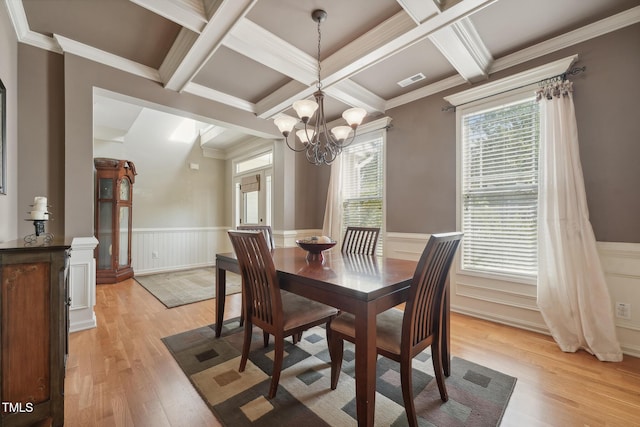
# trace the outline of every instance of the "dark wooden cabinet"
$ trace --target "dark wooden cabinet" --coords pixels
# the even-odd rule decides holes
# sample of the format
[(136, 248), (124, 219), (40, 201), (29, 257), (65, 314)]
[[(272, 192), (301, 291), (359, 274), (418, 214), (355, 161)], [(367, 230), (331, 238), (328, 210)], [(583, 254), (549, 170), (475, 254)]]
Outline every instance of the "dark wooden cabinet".
[(105, 158), (95, 158), (96, 178), (95, 235), (99, 242), (95, 254), (97, 263), (96, 276), (96, 283), (115, 283), (134, 276), (131, 264), (132, 200), (134, 182), (136, 173), (134, 165), (131, 161)]
[(68, 279), (69, 244), (55, 240), (45, 246), (29, 246), (23, 241), (0, 243), (0, 316), (1, 320), (0, 335), (1, 350), (0, 373), (1, 382), (0, 391), (1, 409), (0, 426), (20, 426), (45, 425), (60, 426), (64, 424), (64, 384), (66, 357), (68, 353), (69, 304)]

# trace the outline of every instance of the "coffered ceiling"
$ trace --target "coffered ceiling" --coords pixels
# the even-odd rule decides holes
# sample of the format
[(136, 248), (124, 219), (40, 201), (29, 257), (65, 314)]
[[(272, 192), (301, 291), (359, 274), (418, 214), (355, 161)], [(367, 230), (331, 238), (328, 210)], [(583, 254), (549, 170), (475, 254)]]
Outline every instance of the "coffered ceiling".
[[(482, 82), (491, 74), (556, 50), (637, 22), (640, 18), (640, 0), (237, 0), (5, 0), (20, 42), (61, 53), (69, 52), (161, 83), (167, 90), (190, 93), (254, 113), (267, 121), (281, 114), (295, 115), (290, 107), (293, 101), (308, 97), (314, 92), (317, 78), (317, 28), (310, 16), (314, 9), (326, 9), (329, 18), (322, 24), (321, 73), (323, 87), (327, 95), (326, 110), (332, 119), (349, 106), (364, 107), (371, 118), (382, 115), (386, 110), (460, 84)], [(233, 139), (222, 124), (203, 145), (223, 148), (251, 134), (233, 130)], [(108, 128), (110, 108), (102, 108), (100, 122)], [(113, 117), (121, 128), (125, 122), (121, 113)], [(416, 81), (404, 87), (397, 83), (403, 80)]]

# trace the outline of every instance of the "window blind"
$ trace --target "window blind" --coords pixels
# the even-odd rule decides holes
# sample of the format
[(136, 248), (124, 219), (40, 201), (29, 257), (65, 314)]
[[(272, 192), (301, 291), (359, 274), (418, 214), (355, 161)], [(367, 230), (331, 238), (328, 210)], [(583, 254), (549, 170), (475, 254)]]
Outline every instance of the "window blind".
[(241, 178), (241, 189), (242, 193), (256, 192), (260, 190), (260, 174), (246, 176)]
[[(347, 226), (378, 227), (382, 228), (383, 222), (383, 188), (384, 178), (383, 140), (381, 136), (371, 135), (371, 138), (359, 140), (347, 147), (341, 154), (342, 158), (343, 218), (342, 224), (343, 236)], [(382, 254), (383, 239), (379, 239), (376, 254)]]
[(535, 276), (537, 272), (537, 209), (538, 173), (539, 109), (533, 97), (526, 100), (490, 109), (469, 113), (462, 116), (463, 155), (462, 160), (462, 227), (464, 234), (461, 256), (463, 269), (512, 275)]

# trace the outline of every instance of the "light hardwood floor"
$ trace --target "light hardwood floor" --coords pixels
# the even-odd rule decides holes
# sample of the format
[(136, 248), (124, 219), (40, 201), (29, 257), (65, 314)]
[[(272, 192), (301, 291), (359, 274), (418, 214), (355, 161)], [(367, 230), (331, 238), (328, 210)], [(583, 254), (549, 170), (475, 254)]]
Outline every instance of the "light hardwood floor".
[[(214, 299), (168, 310), (131, 278), (115, 285), (98, 285), (96, 312), (98, 328), (70, 334), (70, 348), (65, 385), (65, 427), (106, 426), (176, 426), (199, 427), (220, 425), (167, 351), (160, 338), (212, 323), (215, 315)], [(603, 363), (584, 352), (573, 354), (561, 353), (550, 337), (452, 313), (452, 354), (517, 377), (517, 383), (501, 426), (640, 426), (640, 359), (626, 356), (622, 363)], [(236, 294), (227, 297), (226, 318), (240, 314), (240, 296)]]

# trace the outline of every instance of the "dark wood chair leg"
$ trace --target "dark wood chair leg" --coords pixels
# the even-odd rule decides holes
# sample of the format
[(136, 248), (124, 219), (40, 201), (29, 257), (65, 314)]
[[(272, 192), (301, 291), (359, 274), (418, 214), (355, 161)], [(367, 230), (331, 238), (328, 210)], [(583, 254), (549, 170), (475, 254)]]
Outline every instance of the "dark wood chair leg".
[(340, 374), (341, 370), (343, 356), (344, 342), (342, 338), (335, 336), (335, 333), (333, 333), (327, 338), (330, 338), (329, 345), (329, 351), (331, 359), (331, 389), (334, 390), (336, 389)]
[(241, 372), (245, 371), (246, 364), (248, 357), (251, 342), (252, 338), (252, 323), (247, 320), (244, 330), (244, 338), (241, 358), (239, 370)]
[(275, 345), (273, 366), (272, 379), (269, 392), (269, 399), (275, 397), (277, 390), (283, 361), (284, 345), (284, 338), (281, 334), (280, 336), (274, 336)]
[(405, 410), (410, 427), (418, 427), (417, 417), (413, 398), (412, 379), (412, 357), (407, 360), (403, 360), (400, 364), (401, 372), (401, 385)]
[(269, 343), (270, 334), (266, 332), (263, 331), (263, 338), (264, 348), (268, 347)]
[(435, 375), (441, 399), (444, 403), (448, 401), (448, 393), (446, 388), (444, 372), (441, 350), (438, 339), (434, 339), (434, 341), (431, 347), (432, 357)]

